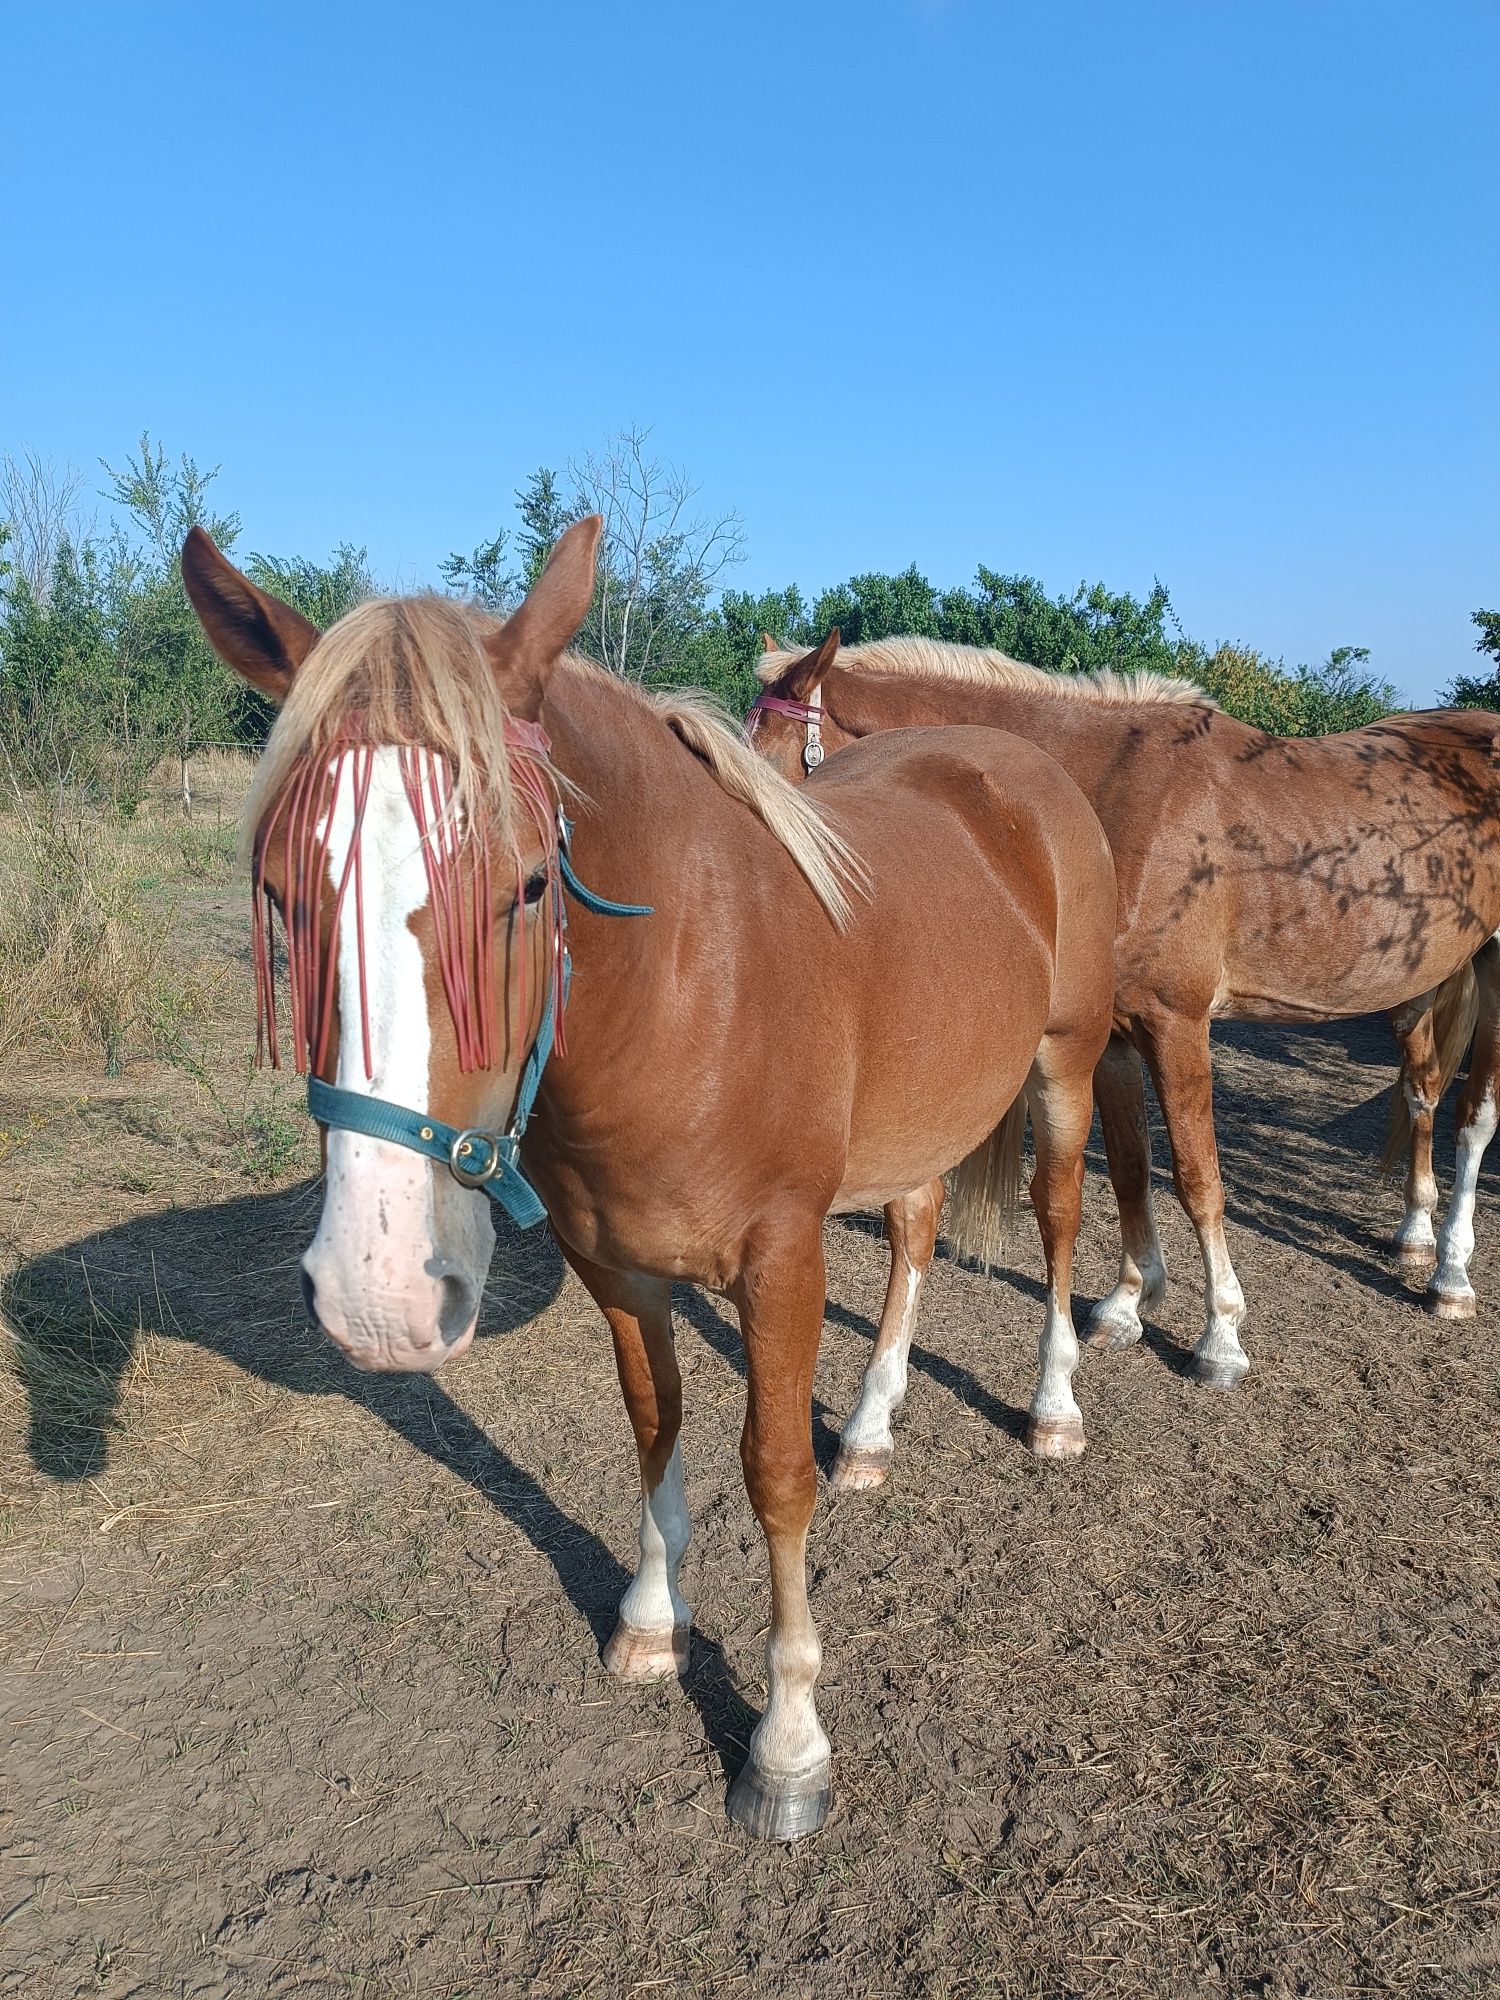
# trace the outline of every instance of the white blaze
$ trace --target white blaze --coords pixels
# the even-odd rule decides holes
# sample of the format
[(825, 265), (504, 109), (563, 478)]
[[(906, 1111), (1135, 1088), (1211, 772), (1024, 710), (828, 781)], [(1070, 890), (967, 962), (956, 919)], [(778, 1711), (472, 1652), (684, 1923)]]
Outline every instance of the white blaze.
[[(318, 1230), (305, 1261), (322, 1325), (356, 1362), (383, 1367), (431, 1367), (446, 1354), (437, 1323), (442, 1297), (434, 1207), (434, 1168), (421, 1154), (336, 1127), (328, 1132), (326, 1193)], [(359, 906), (352, 879), (340, 914), (336, 956), (341, 1033), (336, 1081), (341, 1088), (420, 1112), (429, 1108), (431, 1039), (423, 953), (409, 921), (430, 899), (420, 834), (407, 795), (396, 747), (374, 750), (368, 800), (360, 835), (365, 981), (373, 1075), (366, 1077), (361, 1020)], [(331, 880), (342, 880), (354, 834), (354, 782), (346, 764), (327, 829)], [(453, 1185), (468, 1227), (461, 1229), (464, 1268), (483, 1250), (474, 1278), (481, 1281), (493, 1239), (485, 1199)]]

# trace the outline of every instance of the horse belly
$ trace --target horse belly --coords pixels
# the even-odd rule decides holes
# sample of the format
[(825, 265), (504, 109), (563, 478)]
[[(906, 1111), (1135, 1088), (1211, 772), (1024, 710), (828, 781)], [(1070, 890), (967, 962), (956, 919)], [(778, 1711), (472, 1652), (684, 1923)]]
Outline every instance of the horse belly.
[(1005, 977), (948, 991), (944, 980), (901, 1033), (877, 1019), (868, 1025), (854, 1092), (844, 1172), (834, 1206), (840, 1212), (877, 1206), (929, 1181), (956, 1164), (992, 1133), (1024, 1085), (1051, 1014), (1051, 966), (1034, 942), (1011, 934), (1005, 940), (1013, 962)]
[(1306, 925), (1287, 925), (1257, 953), (1253, 940), (1243, 940), (1214, 997), (1213, 1017), (1291, 1021), (1350, 1017), (1388, 1011), (1432, 989), (1467, 962), (1500, 923), (1499, 895), (1483, 916), (1471, 909), (1462, 919), (1431, 907), (1398, 929), (1383, 927), (1376, 935), (1352, 935), (1336, 923), (1312, 932)]

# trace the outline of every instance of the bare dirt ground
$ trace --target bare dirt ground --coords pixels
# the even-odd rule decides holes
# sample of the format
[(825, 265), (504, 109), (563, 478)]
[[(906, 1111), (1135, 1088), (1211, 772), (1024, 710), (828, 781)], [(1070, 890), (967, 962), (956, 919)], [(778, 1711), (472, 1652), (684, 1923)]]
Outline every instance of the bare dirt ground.
[[(294, 1267), (319, 1201), (294, 1085), (244, 1081), (245, 1004), (234, 980), (212, 1075), (144, 1062), (110, 1085), (43, 1057), (0, 1080), (0, 1225), (11, 1372), (0, 1379), (0, 1992), (51, 1995), (873, 1995), (1479, 1995), (1500, 1992), (1500, 1411), (1497, 1406), (1500, 1205), (1491, 1176), (1481, 1191), (1477, 1321), (1439, 1326), (1391, 1275), (1383, 1247), (1400, 1207), (1370, 1170), (1392, 1065), (1383, 1026), (1227, 1032), (1220, 1043), (1221, 1131), (1254, 1373), (1232, 1399), (1204, 1394), (1182, 1372), (1199, 1320), (1195, 1251), (1166, 1182), (1160, 1206), (1175, 1283), (1139, 1352), (1086, 1358), (1079, 1377), (1091, 1454), (1077, 1469), (1039, 1468), (1019, 1444), (1040, 1316), (1039, 1251), (1028, 1226), (1003, 1280), (938, 1262), (926, 1296), (894, 1479), (880, 1495), (820, 1499), (811, 1556), (837, 1802), (827, 1830), (798, 1849), (757, 1849), (725, 1821), (723, 1798), (761, 1700), (766, 1556), (738, 1476), (741, 1364), (732, 1317), (708, 1296), (680, 1295), (695, 1641), (686, 1680), (639, 1693), (613, 1685), (597, 1660), (635, 1549), (635, 1468), (603, 1324), (544, 1236), (502, 1239), (477, 1347), (437, 1382), (361, 1378), (302, 1322)], [(825, 1467), (868, 1351), (883, 1284), (884, 1248), (865, 1226), (827, 1230), (831, 1290), (814, 1423)], [(1114, 1244), (1108, 1186), (1093, 1175), (1078, 1270), (1080, 1303), (1108, 1288)], [(227, 953), (243, 949), (239, 900), (227, 887), (198, 892), (198, 928)]]

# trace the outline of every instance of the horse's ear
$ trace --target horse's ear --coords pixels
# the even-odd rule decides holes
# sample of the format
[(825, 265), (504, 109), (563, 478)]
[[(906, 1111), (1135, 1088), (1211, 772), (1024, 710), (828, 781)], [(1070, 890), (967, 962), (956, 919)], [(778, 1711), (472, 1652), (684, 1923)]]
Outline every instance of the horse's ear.
[(763, 650), (764, 654), (773, 654), (783, 650), (779, 642), (767, 631), (762, 631)]
[(294, 609), (259, 588), (230, 563), (200, 526), (190, 528), (181, 553), (181, 571), (186, 594), (217, 656), (262, 693), (279, 704), (289, 692), (295, 672), (320, 637), (319, 630)]
[(587, 616), (593, 598), (598, 547), (603, 527), (602, 515), (592, 514), (572, 524), (558, 540), (539, 578), (520, 606), (485, 642), (507, 706), (517, 718), (537, 720), (550, 675)]
[(805, 703), (814, 689), (821, 684), (833, 664), (840, 645), (840, 630), (834, 626), (819, 647), (795, 660), (778, 677), (770, 690), (781, 698)]

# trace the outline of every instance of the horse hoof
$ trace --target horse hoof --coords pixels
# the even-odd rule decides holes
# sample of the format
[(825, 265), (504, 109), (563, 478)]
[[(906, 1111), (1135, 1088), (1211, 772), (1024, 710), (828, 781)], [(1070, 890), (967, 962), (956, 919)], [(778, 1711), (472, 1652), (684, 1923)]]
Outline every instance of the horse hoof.
[(1027, 1447), (1037, 1458), (1051, 1462), (1071, 1462), (1083, 1458), (1086, 1448), (1086, 1440), (1081, 1416), (1062, 1418), (1033, 1418), (1028, 1421), (1026, 1439)]
[(1143, 1324), (1138, 1314), (1117, 1309), (1106, 1312), (1102, 1307), (1096, 1307), (1089, 1319), (1081, 1338), (1089, 1347), (1108, 1352), (1119, 1352), (1139, 1343), (1143, 1336)]
[(1475, 1317), (1477, 1304), (1476, 1294), (1471, 1288), (1461, 1292), (1444, 1292), (1433, 1290), (1428, 1295), (1432, 1311), (1439, 1318), (1451, 1320), (1466, 1320)]
[(747, 1763), (731, 1786), (727, 1802), (728, 1816), (753, 1838), (768, 1842), (794, 1842), (817, 1832), (827, 1820), (831, 1805), (831, 1769), (827, 1763), (801, 1779), (780, 1781), (766, 1778)]
[(1228, 1393), (1235, 1389), (1249, 1371), (1249, 1361), (1242, 1356), (1231, 1359), (1194, 1355), (1192, 1368), (1194, 1378), (1201, 1386)]
[(638, 1630), (621, 1621), (604, 1647), (602, 1657), (605, 1668), (613, 1676), (624, 1681), (638, 1683), (650, 1682), (681, 1673), (688, 1665), (690, 1625), (675, 1626), (669, 1633)]
[(1435, 1244), (1396, 1245), (1396, 1262), (1398, 1270), (1404, 1275), (1422, 1277), (1435, 1268), (1437, 1260)]
[(844, 1492), (869, 1491), (884, 1484), (890, 1472), (894, 1454), (890, 1447), (873, 1449), (841, 1447), (829, 1477), (829, 1485), (834, 1490)]

